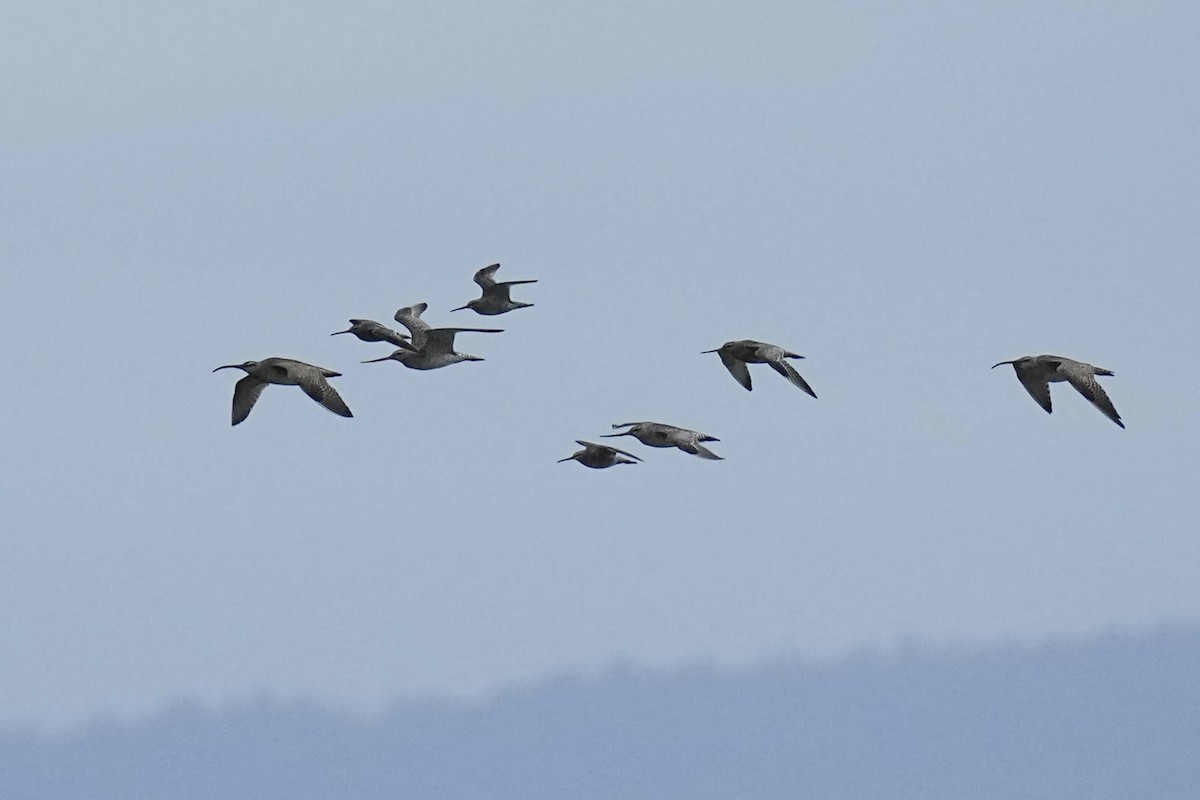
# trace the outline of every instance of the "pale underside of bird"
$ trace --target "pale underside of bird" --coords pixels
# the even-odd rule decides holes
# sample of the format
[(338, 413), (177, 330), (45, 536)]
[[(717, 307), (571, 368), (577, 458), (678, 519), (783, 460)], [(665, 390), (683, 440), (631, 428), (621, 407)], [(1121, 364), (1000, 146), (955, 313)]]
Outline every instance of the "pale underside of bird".
[(752, 390), (751, 377), (747, 363), (766, 363), (796, 386), (813, 397), (818, 397), (810, 386), (791, 365), (786, 359), (801, 359), (805, 357), (778, 346), (753, 340), (736, 340), (727, 342), (719, 348), (702, 352), (707, 353), (718, 353), (723, 363), (735, 380), (747, 390)]
[(470, 332), (499, 333), (502, 329), (456, 328), (432, 328), (419, 316), (428, 308), (425, 302), (397, 310), (395, 320), (405, 326), (411, 334), (411, 344), (408, 349), (402, 348), (385, 357), (361, 362), (368, 363), (395, 360), (412, 369), (425, 370), (436, 369), (464, 361), (483, 361), (481, 357), (454, 351), (454, 338), (457, 333)]
[(416, 350), (409, 342), (409, 336), (398, 332), (376, 321), (365, 319), (350, 319), (351, 327), (346, 330), (335, 332), (330, 335), (352, 334), (364, 342), (386, 342), (403, 349)]
[(574, 460), (588, 467), (595, 469), (601, 469), (610, 467), (620, 464), (631, 464), (642, 461), (640, 457), (621, 449), (606, 445), (594, 443), (582, 440), (575, 441), (584, 448), (566, 458), (558, 460), (558, 463)]
[(477, 271), (474, 276), (474, 280), (482, 289), (482, 296), (452, 311), (471, 309), (482, 315), (497, 315), (521, 308), (530, 307), (534, 304), (511, 300), (510, 288), (515, 285), (537, 283), (536, 279), (517, 280), (501, 282), (496, 281), (494, 276), (501, 264), (495, 263)]
[(1118, 412), (1095, 376), (1111, 376), (1115, 374), (1110, 370), (1064, 357), (1051, 355), (1024, 356), (1011, 361), (1003, 361), (993, 365), (992, 369), (1003, 364), (1011, 364), (1019, 380), (1030, 395), (1047, 413), (1053, 412), (1049, 382), (1068, 382), (1093, 405), (1121, 428), (1126, 428)]
[(328, 383), (327, 378), (339, 377), (340, 373), (292, 359), (273, 357), (258, 361), (249, 361), (239, 364), (220, 366), (212, 371), (230, 368), (243, 369), (248, 374), (236, 383), (232, 403), (232, 425), (237, 425), (246, 419), (267, 384), (298, 385), (309, 397), (330, 411), (344, 417), (353, 417), (352, 413), (335, 389)]
[(645, 445), (658, 448), (675, 447), (687, 453), (709, 460), (722, 460), (722, 458), (703, 446), (701, 442), (720, 441), (717, 438), (697, 431), (657, 422), (642, 421), (616, 424), (612, 425), (613, 429), (628, 428), (621, 433), (602, 435), (607, 438), (629, 435), (633, 437)]

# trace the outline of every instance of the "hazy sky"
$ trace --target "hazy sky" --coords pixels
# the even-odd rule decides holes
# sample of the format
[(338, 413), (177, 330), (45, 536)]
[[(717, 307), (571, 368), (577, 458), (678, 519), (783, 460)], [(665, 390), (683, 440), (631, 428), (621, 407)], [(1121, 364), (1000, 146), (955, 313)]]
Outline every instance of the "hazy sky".
[[(0, 12), (0, 302), (5, 330), (3, 513), (0, 566), (0, 726), (66, 727), (100, 715), (135, 716), (184, 699), (221, 703), (266, 694), (361, 710), (420, 695), (468, 696), (552, 674), (590, 672), (612, 665), (752, 664), (783, 655), (821, 657), (904, 642), (1023, 641), (1200, 620), (1199, 381), (1193, 368), (1198, 297), (1200, 8), (1190, 3), (1038, 3), (803, 4), (549, 3), (171, 4), (7, 3)], [(504, 335), (462, 335), (459, 346), (488, 360), (425, 373), (363, 361), (389, 349), (329, 333), (423, 300), (431, 323), (506, 328)], [(278, 354), (334, 368), (354, 420), (326, 413), (293, 388), (269, 387), (245, 425), (228, 425), (234, 373), (212, 367)], [(556, 462), (615, 423), (639, 418), (672, 422), (718, 435), (721, 463), (628, 443), (647, 463), (599, 472)], [(1062, 383), (1048, 417), (998, 361), (1048, 351), (1114, 369), (1104, 383), (1129, 428), (1123, 432)], [(808, 356), (797, 365), (821, 398), (813, 400), (761, 365), (747, 394), (706, 351), (736, 337), (775, 341)], [(448, 310), (478, 295), (471, 273), (498, 260), (502, 278), (539, 278), (517, 295), (536, 306), (492, 319)]]

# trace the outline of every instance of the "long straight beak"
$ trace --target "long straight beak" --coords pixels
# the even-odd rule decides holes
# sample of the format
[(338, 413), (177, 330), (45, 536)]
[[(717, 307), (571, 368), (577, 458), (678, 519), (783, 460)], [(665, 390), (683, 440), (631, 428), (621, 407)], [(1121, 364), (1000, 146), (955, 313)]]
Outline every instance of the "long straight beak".
[(702, 351), (701, 350), (702, 354), (713, 353), (719, 352), (720, 348), (715, 349), (706, 351)]
[(624, 432), (611, 434), (601, 434), (600, 437), (603, 438), (612, 438), (627, 435), (631, 435), (629, 431)]
[(363, 361), (359, 363), (373, 363), (380, 362), (393, 359), (391, 355), (385, 357)]
[(464, 306), (453, 309), (451, 309), (451, 312), (468, 309), (471, 307), (468, 305), (464, 305)]
[(566, 461), (574, 460), (574, 456), (573, 456), (562, 459), (560, 459), (555, 463), (562, 463)]
[(353, 328), (342, 331), (338, 331), (330, 334), (331, 336), (333, 335), (337, 335), (341, 334), (350, 333), (353, 331)]

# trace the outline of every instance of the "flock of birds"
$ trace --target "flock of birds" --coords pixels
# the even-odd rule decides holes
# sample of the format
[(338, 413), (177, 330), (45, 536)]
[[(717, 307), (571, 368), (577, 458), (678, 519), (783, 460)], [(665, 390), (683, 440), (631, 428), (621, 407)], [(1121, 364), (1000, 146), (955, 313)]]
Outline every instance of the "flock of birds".
[[(350, 319), (351, 328), (330, 335), (352, 334), (364, 342), (388, 342), (397, 348), (388, 356), (361, 362), (370, 363), (394, 360), (413, 370), (437, 369), (465, 361), (480, 361), (484, 359), (454, 350), (454, 340), (458, 333), (501, 333), (501, 328), (432, 327), (420, 317), (428, 305), (420, 303), (399, 309), (393, 318), (409, 331), (406, 335), (370, 319)], [(321, 406), (343, 417), (353, 416), (348, 406), (328, 381), (342, 373), (289, 358), (275, 357), (222, 366), (212, 370), (241, 369), (247, 374), (235, 384), (232, 406), (232, 425), (244, 422), (267, 384), (296, 385)], [(1126, 426), (1095, 376), (1113, 376), (1113, 371), (1061, 356), (1039, 355), (998, 362), (992, 368), (1011, 363), (1020, 383), (1047, 413), (1053, 412), (1049, 384), (1053, 382), (1068, 382), (1091, 403), (1122, 429)], [(746, 339), (726, 342), (720, 347), (702, 353), (717, 353), (732, 377), (749, 392), (753, 388), (748, 364), (765, 363), (798, 388), (815, 398), (817, 394), (788, 361), (805, 357), (777, 345)], [(714, 436), (664, 423), (640, 421), (612, 425), (620, 433), (604, 434), (601, 438), (630, 436), (649, 447), (678, 449), (707, 460), (722, 460), (702, 443), (720, 441)], [(494, 316), (534, 305), (511, 299), (511, 286), (538, 282), (534, 279), (498, 282), (494, 276), (501, 264), (495, 263), (476, 271), (474, 281), (482, 290), (481, 296), (451, 311), (470, 309), (481, 315)], [(558, 462), (575, 461), (594, 469), (641, 462), (640, 456), (610, 445), (575, 440), (583, 448)]]

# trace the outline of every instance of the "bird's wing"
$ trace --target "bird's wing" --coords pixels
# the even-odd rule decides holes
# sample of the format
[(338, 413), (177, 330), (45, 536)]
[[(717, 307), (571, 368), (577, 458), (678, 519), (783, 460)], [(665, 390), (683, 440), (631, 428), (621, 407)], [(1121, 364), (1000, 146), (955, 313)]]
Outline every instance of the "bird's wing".
[(482, 289), (486, 290), (496, 283), (494, 276), (495, 272), (499, 269), (500, 263), (494, 263), (479, 270), (475, 273), (474, 280)]
[(1040, 369), (1021, 368), (1014, 364), (1014, 369), (1020, 382), (1035, 401), (1048, 413), (1052, 413), (1052, 403), (1049, 385), (1044, 370)]
[(678, 440), (686, 440), (691, 436), (692, 432), (659, 423), (643, 426), (641, 432), (646, 436), (665, 445), (674, 443)]
[(494, 302), (505, 303), (511, 302), (510, 289), (510, 283), (493, 283), (483, 288), (483, 297), (488, 298), (494, 298)]
[(446, 328), (438, 328), (436, 329), (429, 329), (426, 333), (426, 337), (422, 350), (432, 353), (439, 352), (449, 353), (454, 351), (454, 339), (458, 329)]
[(318, 374), (306, 374), (299, 384), (305, 393), (312, 399), (330, 411), (344, 417), (353, 417), (352, 413), (340, 396), (324, 377)]
[(359, 325), (361, 331), (365, 336), (378, 341), (385, 338), (388, 333), (392, 332), (391, 329), (381, 323), (371, 320), (362, 320)]
[(237, 425), (245, 420), (265, 387), (268, 383), (248, 374), (236, 383), (232, 403), (232, 425)]
[(816, 399), (817, 396), (810, 386), (798, 372), (786, 361), (781, 359), (768, 362), (772, 368), (788, 379), (793, 385), (801, 389)]
[(372, 333), (376, 336), (378, 341), (385, 341), (397, 347), (405, 349), (413, 349), (409, 342), (410, 336), (400, 333), (381, 323), (372, 323)]
[(424, 348), (425, 334), (431, 328), (425, 321), (420, 319), (420, 314), (427, 309), (427, 303), (420, 303), (399, 309), (395, 312), (394, 319), (408, 329), (412, 336), (412, 344), (416, 349)]
[(412, 337), (399, 333), (388, 328), (383, 340), (399, 348), (412, 352), (416, 352), (417, 348), (408, 340)]
[(621, 454), (639, 461), (643, 461), (639, 456), (624, 450), (608, 445), (595, 443), (582, 440), (575, 440), (582, 446), (597, 450), (606, 450)]
[(1121, 428), (1125, 427), (1117, 411), (1101, 385), (1096, 380), (1090, 368), (1084, 365), (1068, 365), (1064, 363), (1059, 369), (1060, 373), (1065, 374), (1071, 385), (1097, 408)]
[(721, 349), (718, 353), (723, 363), (735, 380), (744, 387), (748, 391), (752, 390), (752, 383), (750, 373), (747, 364), (743, 361)]
[(678, 448), (690, 454), (696, 455), (702, 458), (713, 460), (723, 460), (722, 458), (696, 441), (691, 441), (678, 445)]
[(500, 329), (453, 328), (436, 328), (426, 330), (427, 339), (422, 348), (434, 352), (453, 352), (455, 334), (462, 332), (479, 332), (498, 333), (504, 331)]

